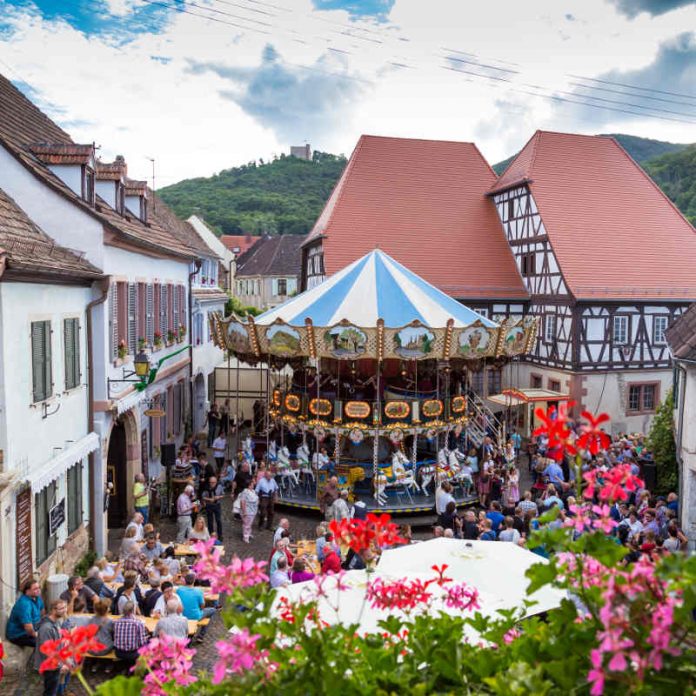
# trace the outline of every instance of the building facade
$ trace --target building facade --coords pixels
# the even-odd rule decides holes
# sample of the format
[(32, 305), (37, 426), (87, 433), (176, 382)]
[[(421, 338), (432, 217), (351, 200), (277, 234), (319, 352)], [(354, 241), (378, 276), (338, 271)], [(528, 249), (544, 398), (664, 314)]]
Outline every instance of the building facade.
[(282, 235), (271, 237), (263, 237), (238, 258), (235, 280), (235, 293), (244, 306), (251, 306), (263, 311), (281, 304), (298, 292), (301, 263), (301, 247), (305, 237), (297, 235)]
[(471, 376), (473, 388), (486, 396), (507, 386), (549, 389), (571, 397), (579, 409), (609, 412), (614, 431), (647, 432), (654, 412), (672, 382), (665, 330), (696, 297), (696, 276), (683, 260), (696, 254), (696, 231), (613, 138), (541, 132), (537, 132), (498, 178), (472, 144), (362, 136), (336, 188), (303, 246), (301, 289), (309, 288), (378, 245), (425, 279), (493, 320), (529, 314), (539, 317), (540, 329), (534, 350), (515, 366)]

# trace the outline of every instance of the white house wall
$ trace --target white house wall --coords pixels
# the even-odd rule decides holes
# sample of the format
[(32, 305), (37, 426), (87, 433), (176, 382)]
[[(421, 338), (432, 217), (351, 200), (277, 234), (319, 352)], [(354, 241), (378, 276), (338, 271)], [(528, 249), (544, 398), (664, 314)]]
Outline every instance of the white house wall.
[(692, 551), (696, 550), (696, 365), (677, 363), (680, 377), (679, 384), (679, 397), (675, 413), (677, 434), (679, 445), (678, 459), (681, 463), (680, 480), (681, 480), (680, 505), (681, 524), (690, 541), (690, 547)]

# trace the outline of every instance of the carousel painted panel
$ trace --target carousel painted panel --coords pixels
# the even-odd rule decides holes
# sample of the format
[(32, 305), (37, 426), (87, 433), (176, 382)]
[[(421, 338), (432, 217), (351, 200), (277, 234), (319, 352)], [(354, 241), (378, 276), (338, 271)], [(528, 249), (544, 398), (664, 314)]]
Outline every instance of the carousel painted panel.
[(243, 355), (247, 355), (255, 353), (250, 332), (254, 329), (249, 325), (241, 322), (232, 316), (223, 323), (224, 331), (224, 340), (227, 349), (236, 354)]
[(283, 358), (292, 358), (308, 354), (308, 343), (305, 328), (289, 326), (282, 321), (278, 321), (268, 326), (255, 326), (261, 353)]
[(376, 352), (376, 331), (372, 329), (364, 329), (346, 322), (342, 322), (329, 328), (321, 327), (314, 327), (316, 342), (317, 356), (344, 360), (356, 360), (362, 358), (375, 356)]
[(445, 329), (432, 329), (417, 322), (398, 329), (385, 329), (384, 334), (384, 355), (388, 358), (397, 358), (405, 360), (418, 360), (433, 359), (441, 357), (444, 344)]
[(490, 328), (476, 322), (474, 325), (461, 329), (454, 330), (450, 357), (468, 360), (480, 359), (495, 356), (499, 330)]

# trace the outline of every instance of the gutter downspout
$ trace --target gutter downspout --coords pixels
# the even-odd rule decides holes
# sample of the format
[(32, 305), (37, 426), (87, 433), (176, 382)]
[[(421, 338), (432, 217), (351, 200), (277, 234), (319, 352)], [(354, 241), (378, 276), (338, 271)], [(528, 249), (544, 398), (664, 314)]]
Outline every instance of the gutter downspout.
[[(92, 312), (95, 307), (104, 303), (107, 299), (112, 278), (108, 276), (97, 282), (102, 294), (87, 305), (86, 314), (87, 354), (88, 392), (88, 433), (94, 432), (94, 362), (93, 339), (93, 317)], [(89, 525), (88, 529), (90, 541), (95, 542), (95, 526), (97, 510), (94, 505), (94, 498), (90, 495)], [(95, 475), (94, 452), (88, 455), (89, 467), (89, 477), (90, 485), (94, 488), (96, 484)]]
[(194, 395), (193, 372), (193, 348), (192, 331), (193, 327), (192, 320), (193, 301), (192, 290), (192, 279), (201, 269), (202, 263), (202, 259), (194, 259), (194, 270), (188, 274), (188, 320), (189, 342), (189, 399), (190, 409), (189, 413), (190, 421), (190, 429), (191, 436), (195, 435), (194, 430)]

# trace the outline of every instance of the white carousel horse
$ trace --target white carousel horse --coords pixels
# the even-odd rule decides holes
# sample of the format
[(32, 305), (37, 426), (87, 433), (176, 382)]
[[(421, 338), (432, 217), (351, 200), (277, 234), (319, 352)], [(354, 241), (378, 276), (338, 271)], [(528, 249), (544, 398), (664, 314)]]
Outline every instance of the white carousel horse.
[(277, 445), (275, 441), (271, 440), (269, 443), (267, 454), (267, 460), (270, 464), (277, 462), (278, 458), (278, 450)]
[(388, 482), (387, 476), (383, 472), (378, 472), (374, 479), (374, 497), (379, 505), (383, 505), (387, 502), (387, 498), (385, 494), (385, 490)]
[(244, 440), (242, 444), (242, 459), (249, 463), (251, 471), (253, 472), (255, 467), (255, 462), (253, 452), (253, 441), (251, 436), (247, 436)]
[(418, 468), (418, 475), (420, 475), (421, 481), (420, 486), (423, 493), (427, 495), (427, 487), (436, 479), (437, 467), (435, 463), (428, 463), (426, 464), (421, 464)]
[(464, 495), (468, 495), (473, 487), (473, 480), (471, 476), (468, 472), (464, 472), (463, 468), (466, 461), (466, 456), (456, 449), (449, 452), (448, 460), (449, 467), (452, 474), (451, 479), (453, 484), (460, 486)]
[(300, 474), (306, 477), (310, 477), (313, 482), (315, 479), (315, 474), (310, 462), (310, 455), (309, 448), (306, 443), (299, 446), (296, 453)]
[(414, 488), (417, 493), (421, 490), (415, 479), (414, 472), (406, 467), (410, 466), (410, 462), (403, 452), (397, 450), (392, 457), (392, 470), (394, 477), (394, 481), (393, 486), (404, 486), (408, 492)]
[(276, 462), (277, 472), (281, 479), (281, 486), (283, 486), (287, 483), (289, 483), (291, 488), (299, 484), (299, 479), (298, 472), (293, 469), (290, 459), (290, 453), (288, 448), (284, 446), (276, 449)]

